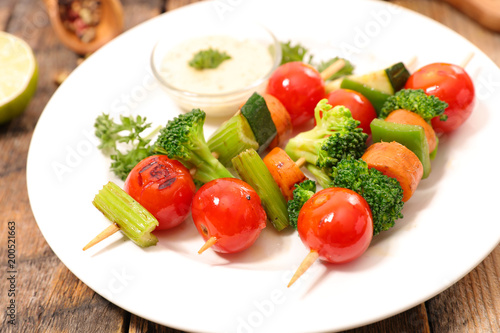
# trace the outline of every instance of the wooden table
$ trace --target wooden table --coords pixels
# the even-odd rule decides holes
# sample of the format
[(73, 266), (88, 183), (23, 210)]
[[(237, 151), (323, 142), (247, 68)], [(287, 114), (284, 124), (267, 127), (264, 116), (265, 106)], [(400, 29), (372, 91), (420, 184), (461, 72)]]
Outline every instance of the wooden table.
[[(18, 279), (16, 283), (17, 323), (15, 327), (6, 323), (5, 309), (8, 301), (7, 296), (8, 284), (3, 267), (0, 282), (1, 325), (0, 331), (31, 332), (179, 332), (171, 328), (163, 327), (133, 315), (110, 303), (95, 293), (71, 273), (53, 253), (40, 232), (32, 214), (26, 190), (26, 162), (29, 145), (33, 130), (42, 111), (57, 87), (53, 79), (58, 73), (73, 70), (77, 65), (77, 56), (60, 44), (53, 33), (41, 0), (0, 0), (0, 29), (24, 38), (34, 50), (40, 67), (40, 75), (37, 93), (25, 113), (20, 117), (0, 127), (0, 206), (1, 212), (0, 245), (0, 256), (4, 268), (7, 255), (7, 221), (16, 221)], [(394, 317), (354, 330), (349, 332), (500, 332), (500, 247), (498, 247), (479, 266), (453, 286), (430, 300)], [(399, 0), (394, 2), (419, 12), (441, 22), (469, 39), (500, 65), (500, 34), (489, 31), (445, 3), (429, 0)], [(169, 11), (195, 1), (185, 0), (122, 0), (125, 10), (125, 24), (128, 29), (165, 11)]]

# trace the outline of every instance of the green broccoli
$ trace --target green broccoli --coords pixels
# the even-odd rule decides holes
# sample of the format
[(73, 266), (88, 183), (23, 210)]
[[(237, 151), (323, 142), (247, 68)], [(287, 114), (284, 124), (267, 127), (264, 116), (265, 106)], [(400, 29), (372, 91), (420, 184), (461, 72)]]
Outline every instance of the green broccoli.
[(439, 116), (439, 119), (443, 121), (447, 119), (447, 115), (443, 114), (448, 105), (447, 103), (434, 96), (425, 94), (424, 90), (420, 89), (416, 90), (410, 89), (403, 89), (387, 99), (382, 108), (379, 117), (382, 118), (386, 118), (393, 110), (404, 109), (413, 112), (421, 116), (424, 120), (428, 122), (434, 117)]
[(290, 225), (297, 230), (297, 224), (299, 213), (302, 207), (305, 203), (308, 200), (315, 194), (316, 190), (316, 183), (312, 180), (307, 179), (300, 183), (295, 185), (295, 188), (293, 192), (293, 199), (289, 200), (287, 206), (288, 213)]
[(367, 148), (366, 143), (368, 136), (358, 127), (360, 122), (352, 118), (350, 110), (343, 106), (337, 106), (333, 108), (328, 104), (326, 99), (322, 99), (317, 105), (315, 109), (315, 114), (316, 126), (310, 130), (299, 134), (290, 140), (285, 148), (286, 153), (295, 161), (302, 157), (306, 160), (306, 168), (308, 165), (314, 165), (327, 174), (331, 174), (331, 169), (341, 160), (348, 157), (356, 159), (361, 157)]
[(199, 109), (193, 109), (192, 111), (180, 115), (172, 120), (168, 121), (167, 125), (161, 130), (154, 147), (155, 153), (165, 154), (172, 159), (176, 159), (190, 169), (195, 168), (194, 179), (204, 183), (208, 182), (214, 179), (234, 176), (212, 155), (204, 136), (203, 127), (206, 115), (205, 112)]
[(403, 207), (403, 191), (398, 181), (394, 178), (389, 177), (374, 168), (369, 168), (366, 162), (361, 159), (345, 159), (338, 163), (334, 169), (331, 176), (333, 180), (331, 186), (351, 189), (362, 196), (368, 203), (372, 212), (374, 227), (374, 235), (375, 235), (394, 226), (396, 220), (403, 217), (401, 211)]

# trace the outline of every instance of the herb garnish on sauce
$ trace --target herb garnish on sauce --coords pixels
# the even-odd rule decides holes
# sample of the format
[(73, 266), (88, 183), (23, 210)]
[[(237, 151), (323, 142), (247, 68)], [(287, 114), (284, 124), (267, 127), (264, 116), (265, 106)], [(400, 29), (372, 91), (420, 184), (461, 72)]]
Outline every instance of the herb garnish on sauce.
[(211, 48), (204, 50), (202, 50), (195, 54), (193, 58), (189, 61), (189, 65), (194, 68), (198, 70), (207, 69), (213, 69), (218, 67), (223, 61), (231, 59), (231, 58), (227, 53), (216, 50)]

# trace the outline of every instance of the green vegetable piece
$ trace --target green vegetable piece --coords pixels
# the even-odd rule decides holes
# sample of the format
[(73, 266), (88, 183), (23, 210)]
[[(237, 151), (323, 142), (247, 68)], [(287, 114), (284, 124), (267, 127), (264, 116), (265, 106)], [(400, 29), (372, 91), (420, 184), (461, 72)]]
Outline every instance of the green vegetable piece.
[(298, 43), (292, 46), (291, 41), (285, 43), (281, 42), (282, 56), (280, 65), (282, 65), (289, 62), (293, 62), (297, 61), (309, 63), (312, 61), (313, 56), (310, 55), (308, 60), (304, 61), (305, 56), (308, 52), (308, 50), (300, 44)]
[(410, 89), (403, 89), (387, 99), (383, 106), (379, 115), (380, 118), (386, 118), (392, 111), (402, 109), (414, 112), (422, 117), (425, 121), (430, 122), (431, 119), (437, 116), (443, 121), (447, 119), (447, 115), (443, 114), (448, 105), (447, 103), (440, 100), (436, 96), (428, 95), (421, 89), (416, 90)]
[(178, 160), (189, 169), (195, 168), (194, 179), (202, 183), (206, 183), (217, 178), (234, 177), (212, 154), (205, 139), (203, 128), (206, 116), (205, 112), (199, 109), (194, 109), (186, 114), (181, 114), (177, 117), (169, 121), (161, 131), (154, 145), (154, 152), (167, 155), (169, 158)]
[(98, 193), (92, 202), (97, 209), (107, 218), (112, 222), (117, 224), (122, 232), (135, 243), (142, 247), (148, 247), (156, 244), (158, 239), (151, 233), (159, 224), (155, 217), (129, 195), (113, 182), (108, 182)]
[(405, 85), (410, 76), (410, 73), (402, 62), (399, 62), (390, 67), (384, 70), (393, 88), (394, 92), (396, 92), (402, 89)]
[(402, 200), (403, 196), (403, 191), (400, 184), (395, 178), (389, 177), (374, 168), (369, 168), (366, 162), (361, 159), (344, 159), (333, 169), (332, 178), (333, 180), (331, 186), (351, 189), (363, 197), (367, 202), (372, 212), (374, 227), (373, 234), (376, 235), (381, 232), (389, 229), (394, 226), (396, 220), (403, 217), (401, 211), (404, 204)]
[(277, 130), (270, 113), (264, 98), (259, 93), (255, 92), (240, 109), (241, 114), (246, 118), (254, 134), (255, 138), (259, 145), (258, 151), (259, 153), (265, 150), (273, 140), (277, 134)]
[[(308, 131), (302, 132), (293, 138), (289, 140), (285, 148), (286, 153), (295, 161), (302, 157), (306, 160), (306, 168), (315, 172), (314, 176), (319, 183), (323, 186), (327, 181), (331, 172), (331, 168), (344, 158), (360, 158), (366, 150), (366, 142), (368, 135), (359, 128), (359, 122), (353, 118), (350, 110), (343, 106), (337, 106), (333, 107), (327, 103), (327, 99), (323, 99), (317, 105), (315, 109), (315, 117), (316, 123), (315, 127)], [(315, 168), (309, 165), (317, 166)]]
[(393, 65), (385, 69), (376, 71), (361, 75), (355, 76), (350, 76), (349, 80), (355, 81), (362, 84), (381, 92), (389, 95), (393, 95), (397, 91), (403, 88), (410, 75), (410, 74), (402, 62)]
[(223, 52), (210, 48), (208, 49), (202, 50), (195, 54), (193, 58), (189, 61), (189, 65), (194, 68), (198, 70), (209, 69), (215, 69), (224, 61), (231, 59), (231, 58), (227, 53)]
[(259, 147), (252, 130), (245, 117), (241, 113), (232, 117), (225, 122), (212, 134), (207, 143), (212, 153), (216, 153), (220, 162), (226, 167), (232, 167), (231, 159), (244, 150), (251, 148), (257, 150)]
[(424, 129), (420, 126), (387, 122), (377, 118), (372, 121), (370, 125), (372, 132), (372, 136), (373, 142), (390, 142), (395, 141), (405, 146), (413, 152), (418, 157), (422, 164), (424, 169), (422, 179), (427, 178), (431, 171), (431, 165), (429, 153), (429, 148)]
[[(354, 65), (349, 61), (345, 59), (343, 59), (345, 63), (344, 67), (343, 67), (337, 72), (325, 80), (335, 80), (341, 77), (347, 76), (352, 74), (354, 70)], [(322, 72), (335, 62), (342, 58), (336, 57), (324, 62), (321, 62), (317, 67), (318, 72)]]
[(386, 101), (391, 95), (380, 91), (370, 87), (364, 84), (354, 81), (349, 78), (344, 78), (340, 86), (343, 89), (350, 89), (356, 91), (360, 93), (368, 99), (374, 107), (378, 115), (380, 115), (383, 106)]
[(331, 170), (324, 170), (320, 168), (313, 164), (307, 163), (306, 163), (305, 167), (312, 175), (319, 185), (323, 188), (327, 188), (331, 186), (332, 179), (330, 178), (331, 174)]
[[(146, 117), (137, 116), (135, 119), (132, 117), (120, 116), (120, 122), (115, 122), (106, 114), (102, 114), (96, 118), (94, 125), (95, 129), (95, 134), (100, 140), (99, 148), (105, 153), (110, 155), (112, 161), (111, 168), (112, 172), (121, 179), (125, 180), (129, 173), (138, 162), (152, 154), (152, 148), (150, 144), (151, 137), (157, 133), (159, 128), (155, 129), (147, 136), (141, 137), (142, 132), (152, 125), (146, 122)], [(132, 148), (123, 152), (117, 148), (120, 143), (128, 144)]]
[(439, 139), (436, 135), (436, 146), (434, 150), (430, 153), (430, 159), (431, 161), (434, 160), (437, 155), (439, 143)]
[(249, 149), (234, 157), (232, 161), (234, 167), (241, 179), (247, 183), (256, 191), (260, 198), (263, 207), (266, 212), (268, 220), (272, 223), (276, 230), (281, 231), (289, 225), (288, 217), (287, 204), (286, 200), (265, 164), (255, 150)]
[(312, 180), (307, 179), (300, 183), (301, 184), (296, 184), (293, 193), (293, 199), (288, 202), (288, 213), (290, 224), (293, 228), (297, 229), (297, 223), (300, 211), (302, 207), (316, 192), (316, 183)]

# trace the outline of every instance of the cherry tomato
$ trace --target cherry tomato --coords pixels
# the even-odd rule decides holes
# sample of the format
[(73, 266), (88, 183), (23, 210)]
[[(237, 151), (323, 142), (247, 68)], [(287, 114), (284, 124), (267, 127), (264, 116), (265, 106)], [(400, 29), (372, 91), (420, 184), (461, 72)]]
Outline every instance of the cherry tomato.
[(311, 249), (318, 252), (319, 258), (332, 263), (344, 263), (355, 259), (365, 252), (371, 241), (373, 233), (373, 223), (371, 211), (365, 199), (353, 191), (343, 188), (326, 188), (313, 195), (303, 206), (299, 214), (297, 226), (299, 235), (303, 243)]
[(251, 246), (257, 239), (261, 231), (266, 225), (266, 214), (261, 204), (260, 198), (250, 185), (236, 178), (221, 178), (208, 182), (202, 186), (195, 195), (192, 207), (192, 217), (198, 231), (206, 241), (212, 237), (216, 237), (217, 241), (211, 248), (217, 252), (226, 253), (232, 253), (241, 251)]
[(293, 126), (297, 126), (304, 123), (313, 118), (314, 114), (314, 109), (317, 104), (325, 95), (325, 91), (324, 82), (319, 73), (315, 68), (302, 62), (289, 62), (278, 67), (272, 75), (269, 80), (266, 92), (275, 97), (282, 103), (290, 114)]
[(436, 132), (447, 133), (454, 131), (464, 123), (469, 117), (474, 107), (475, 97), (475, 91), (473, 83), (471, 79), (464, 69), (456, 65), (444, 63), (434, 63), (423, 67), (410, 76), (405, 86), (406, 89), (423, 89), (429, 95), (433, 95), (437, 97), (448, 104), (448, 108), (444, 111), (448, 118), (446, 121), (441, 121), (436, 117), (430, 121)]
[(137, 164), (129, 174), (125, 182), (124, 190), (152, 214), (158, 220), (159, 224), (156, 230), (168, 229), (176, 226), (183, 222), (189, 213), (196, 188), (188, 169), (183, 166), (179, 161), (169, 159), (166, 155), (155, 155), (146, 158)]
[(370, 102), (366, 97), (359, 93), (355, 91), (347, 89), (338, 89), (328, 94), (326, 97), (328, 100), (328, 104), (332, 105), (333, 107), (339, 105), (343, 105), (351, 111), (353, 118), (361, 122), (360, 126), (363, 130), (363, 131), (369, 135), (371, 134), (370, 124), (373, 119), (377, 117), (376, 111)]

